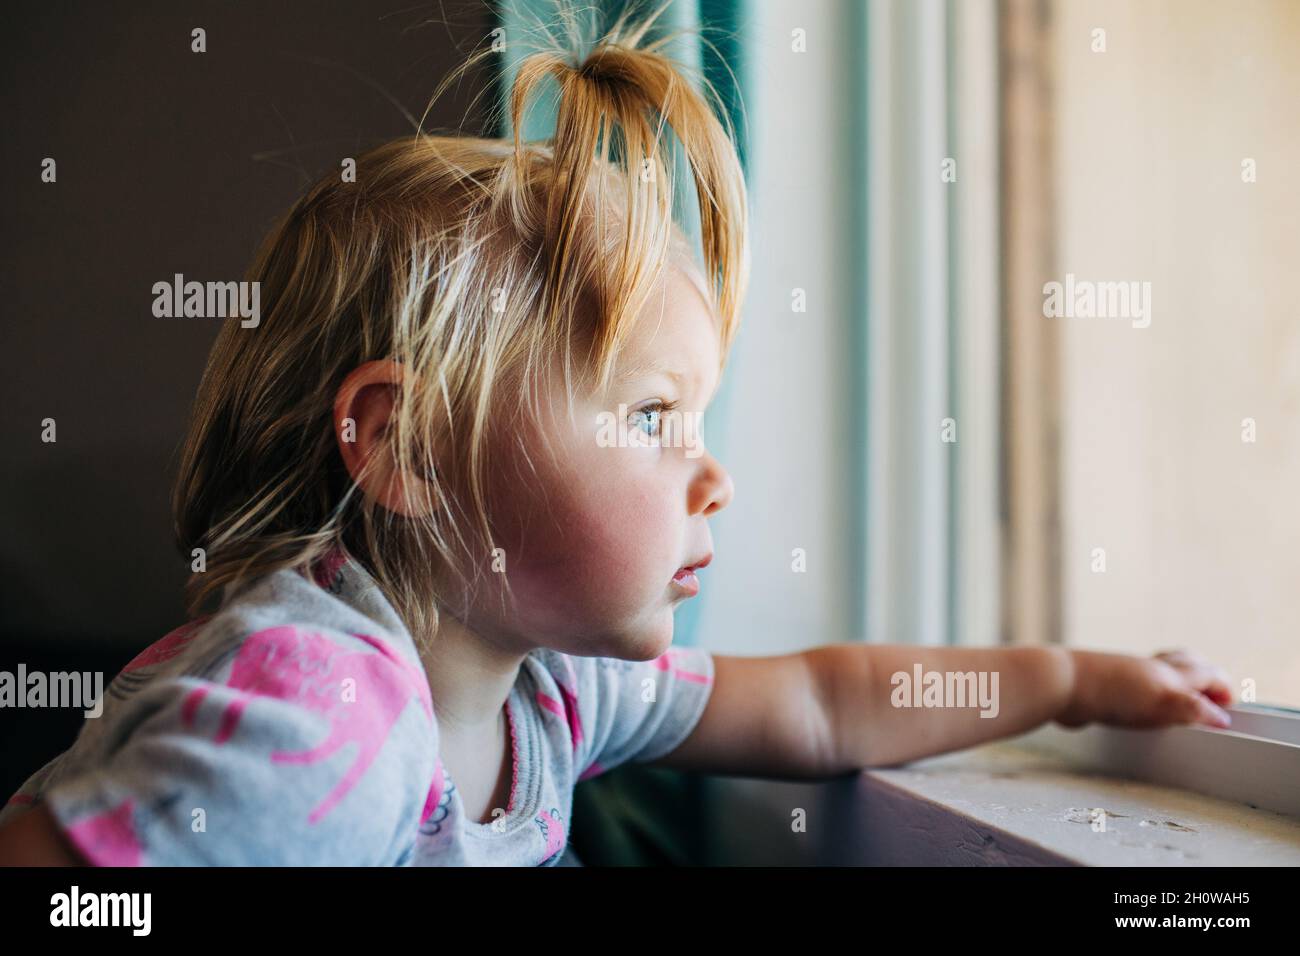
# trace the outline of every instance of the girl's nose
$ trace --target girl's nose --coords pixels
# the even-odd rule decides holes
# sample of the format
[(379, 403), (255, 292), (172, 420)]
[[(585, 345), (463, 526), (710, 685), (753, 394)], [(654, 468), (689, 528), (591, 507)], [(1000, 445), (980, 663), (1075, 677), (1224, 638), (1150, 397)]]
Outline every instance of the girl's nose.
[(698, 502), (694, 503), (693, 512), (697, 510), (707, 517), (726, 507), (730, 502), (734, 493), (734, 485), (728, 472), (717, 459), (706, 452), (703, 461), (701, 473), (696, 483)]

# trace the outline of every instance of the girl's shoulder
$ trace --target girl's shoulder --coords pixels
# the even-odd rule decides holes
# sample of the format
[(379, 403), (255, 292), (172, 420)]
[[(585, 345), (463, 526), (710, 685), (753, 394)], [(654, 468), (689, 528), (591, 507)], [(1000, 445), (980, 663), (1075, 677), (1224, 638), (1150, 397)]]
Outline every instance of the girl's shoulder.
[[(371, 582), (340, 574), (325, 583), (296, 570), (284, 569), (259, 579), (230, 598), (217, 612), (184, 622), (141, 651), (110, 681), (105, 706), (126, 704), (159, 679), (190, 679), (220, 683), (231, 688), (319, 707), (322, 693), (329, 697), (334, 677), (343, 691), (380, 690), (373, 682), (401, 684), (426, 705), (432, 706), (414, 642), (381, 595), (363, 593), (374, 588)], [(392, 697), (390, 690), (383, 689), (380, 697)]]
[(579, 656), (541, 648), (529, 654), (539, 686), (539, 705), (568, 725), (580, 779), (587, 779), (628, 761), (651, 761), (675, 748), (695, 727), (711, 694), (714, 672), (713, 656), (703, 648), (674, 646), (650, 660), (632, 661), (606, 656)]
[(70, 838), (94, 863), (392, 863), (409, 848), (425, 811), (438, 745), (428, 684), (405, 628), (391, 626), (371, 595), (340, 590), (327, 589), (294, 570), (282, 570), (250, 584), (214, 614), (185, 623), (138, 653), (111, 682), (100, 719), (87, 721), (79, 738), (25, 797), (45, 799)]

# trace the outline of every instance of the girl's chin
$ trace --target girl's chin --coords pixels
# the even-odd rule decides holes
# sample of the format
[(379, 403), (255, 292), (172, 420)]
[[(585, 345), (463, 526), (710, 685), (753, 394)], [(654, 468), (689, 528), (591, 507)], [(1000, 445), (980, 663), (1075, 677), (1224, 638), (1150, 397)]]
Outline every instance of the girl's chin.
[(629, 635), (626, 639), (619, 642), (620, 646), (608, 656), (615, 656), (627, 661), (648, 661), (656, 659), (670, 648), (674, 633), (673, 620), (670, 612), (650, 630), (634, 635)]
[[(544, 627), (525, 628), (525, 633), (531, 632), (536, 642), (567, 653), (575, 653), (585, 656), (611, 657), (629, 661), (649, 661), (658, 657), (671, 648), (674, 635), (674, 605), (662, 604), (649, 613), (637, 614), (635, 623), (626, 617), (617, 623), (608, 620), (600, 621), (585, 619), (580, 621), (570, 614), (567, 625), (558, 625), (553, 618)], [(544, 633), (550, 635), (550, 640), (537, 636)]]

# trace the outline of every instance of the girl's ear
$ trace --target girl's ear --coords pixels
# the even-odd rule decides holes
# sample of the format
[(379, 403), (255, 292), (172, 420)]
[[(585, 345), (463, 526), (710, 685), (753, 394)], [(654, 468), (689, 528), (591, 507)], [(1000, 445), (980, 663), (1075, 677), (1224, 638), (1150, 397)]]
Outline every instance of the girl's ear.
[(418, 470), (398, 465), (388, 437), (397, 397), (408, 378), (406, 367), (390, 359), (369, 361), (354, 369), (344, 380), (335, 398), (333, 413), (333, 426), (341, 457), (350, 475), (367, 497), (377, 501), (388, 510), (411, 517), (419, 516), (424, 510), (416, 510), (414, 503), (434, 499), (429, 481)]

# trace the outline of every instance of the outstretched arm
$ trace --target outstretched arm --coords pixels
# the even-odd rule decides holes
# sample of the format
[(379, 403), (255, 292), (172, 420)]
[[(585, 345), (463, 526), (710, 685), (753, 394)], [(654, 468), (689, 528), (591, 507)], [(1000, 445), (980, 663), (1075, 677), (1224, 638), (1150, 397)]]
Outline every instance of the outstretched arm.
[[(963, 648), (897, 645), (836, 644), (776, 657), (715, 657), (714, 689), (697, 727), (680, 746), (655, 764), (712, 773), (813, 780), (871, 766), (887, 766), (1023, 733), (1050, 719), (1072, 727), (1095, 721), (1133, 727), (1154, 727), (1195, 721), (1223, 727), (1228, 719), (1219, 706), (1232, 699), (1222, 673), (1198, 658), (1179, 651), (1150, 658), (1067, 650), (1059, 647)], [(943, 706), (902, 706), (924, 700), (924, 688), (915, 689), (918, 665), (923, 683), (931, 673), (947, 683), (950, 676), (965, 675), (966, 706), (956, 706), (950, 697)]]

